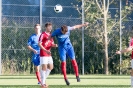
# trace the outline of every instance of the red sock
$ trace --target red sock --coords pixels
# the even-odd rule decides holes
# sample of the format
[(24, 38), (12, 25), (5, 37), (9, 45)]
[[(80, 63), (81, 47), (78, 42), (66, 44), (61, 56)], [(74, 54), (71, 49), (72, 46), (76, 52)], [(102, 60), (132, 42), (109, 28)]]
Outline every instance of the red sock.
[(65, 81), (67, 79), (66, 72), (66, 62), (61, 62), (61, 69), (64, 76)]
[(38, 80), (38, 82), (41, 82), (40, 76), (40, 72), (36, 72), (36, 76)]
[(76, 60), (74, 59), (75, 60), (71, 60), (72, 64), (76, 77), (79, 76), (78, 70), (78, 66)]

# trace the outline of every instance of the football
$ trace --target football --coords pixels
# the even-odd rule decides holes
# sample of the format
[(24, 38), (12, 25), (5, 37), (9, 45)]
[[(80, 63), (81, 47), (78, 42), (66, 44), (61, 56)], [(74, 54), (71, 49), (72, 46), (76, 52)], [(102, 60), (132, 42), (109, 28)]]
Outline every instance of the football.
[(62, 12), (63, 9), (61, 5), (59, 4), (58, 4), (54, 6), (54, 10), (57, 14), (58, 13)]

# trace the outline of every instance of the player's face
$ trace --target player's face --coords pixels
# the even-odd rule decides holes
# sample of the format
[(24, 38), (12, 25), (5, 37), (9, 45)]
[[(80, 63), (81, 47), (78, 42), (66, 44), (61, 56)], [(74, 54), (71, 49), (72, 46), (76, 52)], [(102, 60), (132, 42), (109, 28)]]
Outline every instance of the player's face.
[(63, 29), (65, 30), (61, 30), (62, 34), (66, 34), (68, 30), (69, 29)]
[(66, 32), (62, 30), (61, 29), (62, 34), (66, 34)]
[(48, 25), (46, 28), (47, 33), (48, 32), (51, 32), (52, 30), (52, 25)]
[(41, 31), (41, 27), (40, 26), (36, 26), (35, 28), (35, 32), (38, 33)]

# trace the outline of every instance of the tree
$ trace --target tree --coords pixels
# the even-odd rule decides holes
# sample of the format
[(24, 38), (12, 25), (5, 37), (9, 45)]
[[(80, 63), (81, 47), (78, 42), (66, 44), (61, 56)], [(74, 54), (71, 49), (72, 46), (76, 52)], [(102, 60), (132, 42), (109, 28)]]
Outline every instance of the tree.
[[(104, 70), (105, 74), (107, 74), (108, 76), (109, 70), (109, 65), (108, 67), (109, 59), (109, 53), (107, 53), (111, 51), (108, 50), (109, 46), (109, 45), (113, 37), (114, 37), (117, 31), (118, 34), (119, 30), (119, 25), (120, 21), (119, 16), (120, 15), (119, 10), (119, 0), (84, 0), (85, 8), (85, 21), (89, 21), (90, 23), (89, 27), (88, 28), (88, 29), (92, 29), (94, 30), (89, 30), (89, 36), (94, 37), (96, 38), (97, 42), (98, 43), (102, 45), (103, 46), (104, 56)], [(133, 5), (132, 2), (129, 6), (124, 5), (122, 11), (123, 17), (122, 15), (122, 20), (126, 18), (127, 16), (127, 15), (131, 14)], [(118, 9), (114, 11), (116, 12), (111, 12), (110, 8), (113, 7), (118, 8)], [(78, 10), (80, 14), (80, 8), (76, 9)], [(122, 1), (126, 2), (124, 0)], [(126, 0), (127, 3), (128, 0)]]

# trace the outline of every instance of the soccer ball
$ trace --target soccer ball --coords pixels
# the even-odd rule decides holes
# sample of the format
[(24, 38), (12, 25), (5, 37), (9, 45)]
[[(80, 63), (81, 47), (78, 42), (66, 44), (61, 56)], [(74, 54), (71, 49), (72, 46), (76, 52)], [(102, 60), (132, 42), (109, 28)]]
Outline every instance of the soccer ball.
[(58, 5), (55, 5), (54, 10), (57, 14), (58, 13), (62, 12), (63, 9), (61, 5), (60, 4), (56, 4)]

